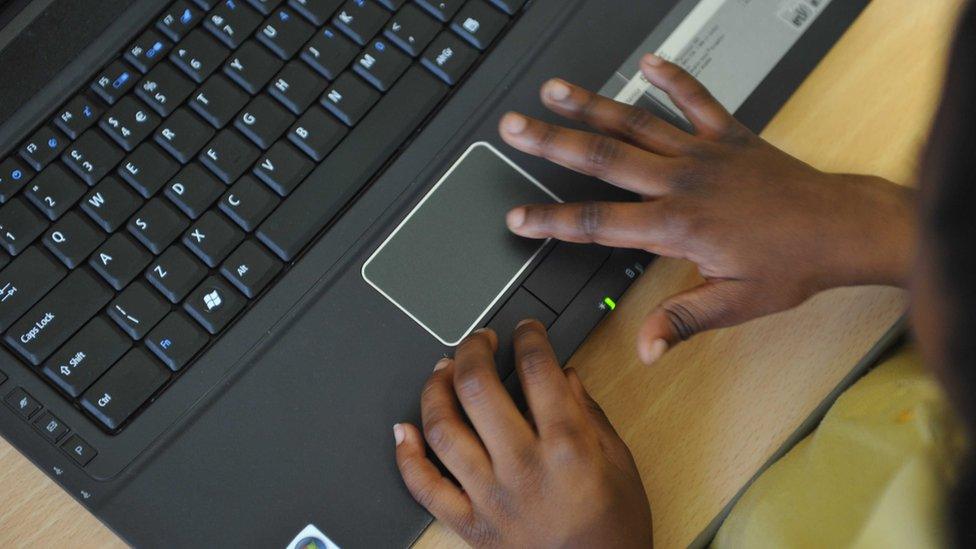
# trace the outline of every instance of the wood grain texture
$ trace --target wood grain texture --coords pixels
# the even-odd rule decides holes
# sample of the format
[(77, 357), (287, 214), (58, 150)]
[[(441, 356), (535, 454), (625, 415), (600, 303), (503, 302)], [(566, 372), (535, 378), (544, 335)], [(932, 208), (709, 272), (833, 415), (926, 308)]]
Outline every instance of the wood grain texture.
[[(681, 346), (652, 368), (641, 366), (634, 355), (634, 335), (643, 315), (664, 298), (699, 281), (694, 267), (679, 261), (658, 260), (626, 295), (615, 312), (600, 325), (572, 360), (589, 390), (602, 405), (634, 453), (652, 503), (656, 547), (684, 547), (698, 535), (905, 311), (904, 293), (882, 288), (842, 289), (823, 294), (798, 309), (739, 327), (707, 334)], [(765, 139), (824, 170), (877, 174), (905, 184), (913, 183), (918, 149), (924, 142), (939, 89), (947, 44), (961, 0), (875, 0), (764, 132)], [(67, 545), (75, 547), (123, 547), (121, 541), (4, 441), (0, 442), (0, 547)], [(441, 525), (433, 524), (417, 545), (426, 548), (457, 547), (463, 543)]]

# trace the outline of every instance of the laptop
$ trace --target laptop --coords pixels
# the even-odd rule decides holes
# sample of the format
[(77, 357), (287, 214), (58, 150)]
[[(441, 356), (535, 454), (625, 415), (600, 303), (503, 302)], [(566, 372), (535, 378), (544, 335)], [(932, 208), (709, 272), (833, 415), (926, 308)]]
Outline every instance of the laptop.
[[(538, 100), (539, 85), (555, 75), (683, 121), (653, 89), (633, 93), (638, 55), (704, 32), (741, 3), (685, 0), (12, 0), (0, 7), (0, 422), (2, 436), (130, 545), (142, 546), (405, 546), (417, 538), (432, 519), (406, 492), (394, 465), (391, 425), (418, 419), (420, 390), (435, 362), (475, 328), (491, 326), (500, 334), (499, 373), (518, 398), (509, 336), (517, 321), (531, 316), (545, 323), (560, 360), (566, 361), (652, 259), (644, 252), (519, 239), (504, 229), (504, 212), (521, 203), (636, 199), (626, 193), (503, 146), (495, 128), (508, 109), (548, 118)], [(858, 1), (800, 0), (775, 3), (770, 16), (781, 51), (771, 59), (735, 65), (753, 82), (702, 72), (741, 120), (757, 132), (764, 126), (867, 3)], [(690, 56), (686, 40), (672, 54)]]

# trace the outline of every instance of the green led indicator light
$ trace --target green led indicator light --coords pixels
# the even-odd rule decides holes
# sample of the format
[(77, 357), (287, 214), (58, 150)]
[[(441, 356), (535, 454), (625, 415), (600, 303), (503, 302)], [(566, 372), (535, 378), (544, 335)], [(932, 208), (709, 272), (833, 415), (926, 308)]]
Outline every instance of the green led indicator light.
[(603, 301), (606, 305), (612, 312), (616, 307), (616, 303), (613, 299), (609, 297), (605, 297)]

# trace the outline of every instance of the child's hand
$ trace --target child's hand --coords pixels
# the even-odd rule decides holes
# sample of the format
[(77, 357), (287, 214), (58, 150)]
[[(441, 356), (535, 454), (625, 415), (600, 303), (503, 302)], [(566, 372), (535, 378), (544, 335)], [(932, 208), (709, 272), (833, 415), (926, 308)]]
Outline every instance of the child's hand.
[(646, 111), (617, 103), (557, 79), (542, 88), (542, 100), (548, 108), (567, 118), (585, 122), (602, 134), (570, 130), (512, 113), (503, 118), (499, 129), (504, 140), (514, 147), (643, 195), (644, 202), (572, 204), (518, 207), (508, 214), (508, 227), (518, 235), (643, 249), (657, 254), (691, 260), (697, 264), (706, 283), (670, 299), (649, 315), (642, 329), (638, 346), (642, 360), (650, 364), (673, 345), (702, 331), (729, 326), (798, 305), (816, 293), (834, 286), (868, 284), (904, 284), (910, 266), (913, 237), (913, 192), (878, 178), (823, 173), (771, 146), (736, 121), (693, 77), (674, 65), (649, 55), (642, 63), (642, 70), (650, 82), (667, 93), (696, 129), (694, 134), (686, 133)]
[(459, 345), (454, 358), (440, 361), (422, 393), (422, 417), (426, 442), (458, 483), (442, 475), (425, 453), (424, 439), (414, 425), (400, 424), (395, 427), (397, 464), (408, 489), (419, 503), (473, 546), (538, 547), (570, 546), (589, 547), (651, 547), (651, 513), (633, 457), (596, 403), (588, 395), (574, 371), (561, 371), (542, 325), (534, 320), (521, 323), (514, 336), (517, 370), (529, 405), (531, 422), (521, 414), (505, 390), (496, 371), (493, 357), (498, 339), (489, 329), (476, 332)]

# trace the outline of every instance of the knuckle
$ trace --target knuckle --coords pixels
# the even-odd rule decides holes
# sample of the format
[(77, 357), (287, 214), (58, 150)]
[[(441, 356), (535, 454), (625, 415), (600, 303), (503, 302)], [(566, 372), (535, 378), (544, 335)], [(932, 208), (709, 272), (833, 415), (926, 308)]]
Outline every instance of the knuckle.
[(590, 237), (595, 236), (603, 226), (606, 215), (606, 208), (605, 204), (597, 202), (586, 202), (581, 205), (578, 211), (576, 223), (579, 230), (583, 235)]
[(473, 547), (486, 547), (498, 545), (499, 538), (498, 531), (485, 521), (473, 517), (463, 520), (458, 526), (458, 531)]
[(536, 145), (540, 154), (546, 158), (551, 159), (554, 149), (554, 143), (559, 131), (557, 127), (551, 124), (545, 124), (542, 133), (540, 134)]
[(564, 465), (578, 462), (585, 458), (587, 454), (585, 445), (583, 444), (579, 429), (574, 426), (555, 424), (548, 427), (548, 431), (551, 433), (547, 446), (547, 456), (551, 462), (557, 465)]
[(450, 427), (447, 417), (440, 413), (434, 413), (424, 421), (423, 429), (425, 438), (432, 449), (438, 453), (449, 452), (453, 444), (454, 437), (449, 436)]
[(620, 147), (616, 140), (602, 136), (593, 136), (588, 142), (586, 154), (586, 169), (590, 175), (600, 177), (607, 173), (611, 165), (617, 160), (620, 155)]
[(651, 113), (644, 109), (635, 107), (628, 108), (627, 116), (625, 120), (623, 129), (626, 136), (632, 139), (642, 136), (651, 129), (656, 120)]
[(683, 341), (702, 331), (704, 326), (703, 319), (700, 313), (693, 310), (689, 307), (679, 302), (671, 302), (665, 304), (663, 308), (667, 317), (668, 321), (676, 335)]
[(474, 369), (470, 368), (465, 370), (458, 372), (455, 382), (455, 388), (458, 395), (462, 398), (472, 402), (478, 402), (484, 399), (488, 390), (488, 385), (486, 373), (478, 369)]
[(432, 507), (436, 500), (438, 484), (438, 480), (430, 480), (418, 485), (409, 486), (411, 494), (418, 503), (424, 508), (429, 509)]
[(533, 347), (524, 352), (520, 358), (520, 366), (527, 381), (530, 383), (541, 381), (550, 370), (552, 366), (550, 354), (538, 347)]

